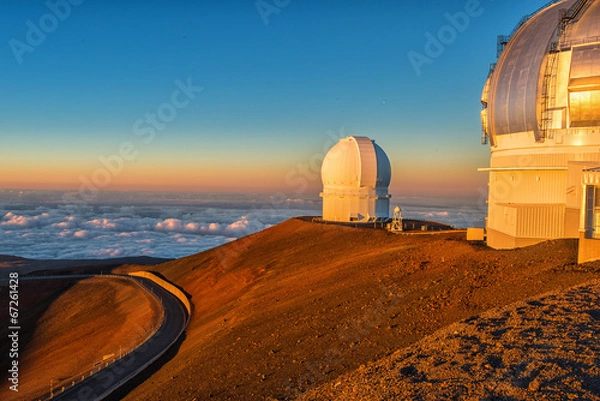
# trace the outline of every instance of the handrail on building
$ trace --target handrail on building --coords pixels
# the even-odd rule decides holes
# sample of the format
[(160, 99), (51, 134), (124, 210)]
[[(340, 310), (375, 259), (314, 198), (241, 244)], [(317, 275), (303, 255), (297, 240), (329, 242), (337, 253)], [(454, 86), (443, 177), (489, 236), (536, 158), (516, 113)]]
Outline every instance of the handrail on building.
[[(552, 0), (547, 3), (535, 11), (522, 17), (514, 28), (509, 35), (498, 35), (498, 48), (497, 57), (499, 58), (508, 43), (521, 27), (528, 21), (537, 14), (543, 10), (555, 4), (564, 1), (562, 0)], [(585, 2), (589, 0), (579, 0)]]

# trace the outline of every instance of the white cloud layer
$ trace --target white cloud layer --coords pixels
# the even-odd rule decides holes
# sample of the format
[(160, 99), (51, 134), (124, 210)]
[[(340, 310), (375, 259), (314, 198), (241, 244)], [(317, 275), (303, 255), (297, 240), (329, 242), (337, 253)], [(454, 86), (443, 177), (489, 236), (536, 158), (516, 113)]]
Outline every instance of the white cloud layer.
[[(106, 258), (132, 256), (149, 256), (167, 258), (176, 258), (200, 252), (272, 226), (292, 217), (303, 215), (320, 215), (321, 199), (272, 198), (263, 196), (235, 196), (224, 199), (216, 195), (182, 194), (140, 194), (118, 193), (99, 199), (97, 204), (69, 204), (61, 202), (62, 194), (54, 192), (14, 192), (0, 189), (0, 254), (40, 259), (65, 259)], [(484, 226), (485, 203), (478, 200), (460, 201), (448, 204), (448, 200), (434, 201), (412, 198), (392, 198), (392, 208), (397, 204), (402, 207), (404, 217), (408, 218), (438, 221), (458, 227)]]
[(260, 203), (253, 197), (245, 197), (229, 203), (213, 199), (207, 200), (198, 194), (200, 201), (190, 202), (190, 198), (177, 201), (171, 199), (158, 205), (143, 202), (138, 199), (111, 199), (101, 204), (67, 204), (34, 199), (23, 202), (18, 193), (12, 197), (5, 191), (0, 191), (0, 254), (4, 254), (39, 259), (63, 259), (106, 258), (133, 256), (149, 256), (167, 258), (175, 258), (197, 253), (269, 227), (292, 217), (300, 215), (315, 215), (319, 213), (318, 203), (314, 202), (285, 202), (274, 207), (263, 199)]

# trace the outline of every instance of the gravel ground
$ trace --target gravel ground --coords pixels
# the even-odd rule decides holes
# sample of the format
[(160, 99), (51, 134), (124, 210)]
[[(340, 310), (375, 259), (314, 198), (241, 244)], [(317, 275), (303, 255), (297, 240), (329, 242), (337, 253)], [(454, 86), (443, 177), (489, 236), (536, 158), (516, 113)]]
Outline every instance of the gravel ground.
[(561, 292), (554, 292), (526, 301), (495, 309), (451, 325), (384, 359), (360, 368), (302, 396), (300, 400), (490, 400), (600, 400), (600, 281), (596, 280)]

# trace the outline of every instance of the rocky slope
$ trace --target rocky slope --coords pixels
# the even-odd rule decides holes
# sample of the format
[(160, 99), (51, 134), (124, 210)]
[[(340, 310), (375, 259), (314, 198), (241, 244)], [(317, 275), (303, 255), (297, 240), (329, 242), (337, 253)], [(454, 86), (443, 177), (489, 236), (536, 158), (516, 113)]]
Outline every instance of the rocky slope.
[(503, 400), (600, 400), (600, 344), (597, 340), (600, 330), (600, 281), (596, 280), (588, 284), (496, 309), (451, 325), (382, 360), (359, 369), (301, 397), (301, 401), (318, 400), (440, 400), (444, 399)]

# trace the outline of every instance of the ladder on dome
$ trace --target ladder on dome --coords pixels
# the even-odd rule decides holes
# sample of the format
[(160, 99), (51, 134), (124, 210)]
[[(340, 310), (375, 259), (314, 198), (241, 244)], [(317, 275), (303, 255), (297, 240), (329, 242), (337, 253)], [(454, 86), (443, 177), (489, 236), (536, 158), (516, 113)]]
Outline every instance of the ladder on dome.
[(547, 54), (547, 59), (546, 70), (544, 74), (544, 83), (542, 89), (541, 122), (541, 127), (539, 137), (535, 141), (542, 142), (546, 139), (552, 139), (553, 135), (551, 130), (553, 127), (553, 109), (556, 104), (556, 93), (558, 69), (558, 64), (559, 52), (551, 52)]
[(589, 3), (593, 2), (593, 0), (579, 0), (561, 15), (561, 27), (562, 27), (561, 31), (564, 30), (564, 27), (578, 17), (581, 12)]
[(535, 138), (539, 142), (543, 142), (546, 138), (552, 139), (553, 117), (553, 108), (556, 103), (556, 93), (559, 51), (560, 53), (560, 42), (565, 39), (564, 35), (567, 25), (573, 22), (580, 14), (593, 0), (579, 0), (568, 9), (561, 10), (561, 13), (558, 30), (559, 39), (557, 43), (552, 43), (548, 55), (542, 92), (541, 124), (539, 138)]

